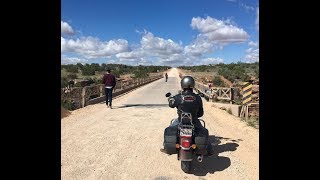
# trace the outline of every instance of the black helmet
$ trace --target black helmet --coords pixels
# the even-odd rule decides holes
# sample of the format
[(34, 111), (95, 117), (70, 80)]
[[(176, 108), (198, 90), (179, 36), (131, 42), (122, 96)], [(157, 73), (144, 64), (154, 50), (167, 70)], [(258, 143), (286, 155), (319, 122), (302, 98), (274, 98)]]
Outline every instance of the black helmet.
[(190, 76), (184, 76), (181, 80), (181, 88), (183, 89), (190, 88), (194, 88), (195, 84), (195, 80)]

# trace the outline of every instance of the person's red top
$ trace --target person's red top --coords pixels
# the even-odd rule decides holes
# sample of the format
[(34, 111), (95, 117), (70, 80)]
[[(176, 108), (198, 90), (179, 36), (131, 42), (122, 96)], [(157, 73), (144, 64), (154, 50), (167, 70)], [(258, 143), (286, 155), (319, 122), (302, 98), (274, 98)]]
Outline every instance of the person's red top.
[(105, 84), (105, 86), (110, 86), (115, 87), (116, 83), (116, 79), (114, 75), (110, 74), (105, 74), (103, 78), (103, 84)]

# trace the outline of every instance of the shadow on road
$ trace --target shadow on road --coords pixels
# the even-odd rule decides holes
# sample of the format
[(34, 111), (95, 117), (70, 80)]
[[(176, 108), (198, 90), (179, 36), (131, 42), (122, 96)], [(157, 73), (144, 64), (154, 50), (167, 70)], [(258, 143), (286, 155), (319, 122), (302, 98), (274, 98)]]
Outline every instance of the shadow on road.
[(125, 104), (121, 106), (113, 106), (113, 109), (125, 108), (132, 107), (142, 107), (146, 108), (161, 107), (168, 107), (168, 104)]
[[(217, 171), (222, 171), (230, 166), (231, 164), (230, 158), (222, 156), (219, 156), (219, 152), (220, 153), (228, 151), (235, 151), (239, 145), (233, 142), (242, 141), (240, 140), (230, 140), (230, 138), (226, 138), (215, 136), (210, 135), (209, 137), (209, 141), (212, 145), (214, 150), (214, 155), (213, 155), (209, 157), (204, 157), (203, 161), (200, 163), (196, 160), (192, 162), (192, 169), (191, 173), (197, 176), (204, 176), (208, 173), (212, 174)], [(233, 141), (232, 143), (220, 144), (221, 143), (221, 139)]]

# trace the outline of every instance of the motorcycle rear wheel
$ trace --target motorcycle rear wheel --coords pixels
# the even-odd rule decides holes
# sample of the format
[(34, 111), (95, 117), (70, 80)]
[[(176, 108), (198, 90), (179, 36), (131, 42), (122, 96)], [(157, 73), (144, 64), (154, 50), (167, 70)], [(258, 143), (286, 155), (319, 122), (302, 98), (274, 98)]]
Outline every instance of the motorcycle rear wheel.
[(181, 168), (184, 172), (189, 174), (191, 171), (191, 161), (181, 161)]

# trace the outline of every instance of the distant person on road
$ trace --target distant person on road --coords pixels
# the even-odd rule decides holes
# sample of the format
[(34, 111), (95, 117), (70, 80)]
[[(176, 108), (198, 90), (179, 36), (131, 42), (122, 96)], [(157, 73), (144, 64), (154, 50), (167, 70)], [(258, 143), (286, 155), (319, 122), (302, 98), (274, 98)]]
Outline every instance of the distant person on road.
[(167, 82), (168, 76), (167, 72), (166, 74), (165, 72), (165, 82)]
[(115, 87), (116, 83), (116, 79), (114, 75), (112, 73), (111, 75), (111, 70), (108, 69), (106, 74), (104, 74), (103, 79), (103, 83), (105, 86), (106, 103), (107, 107), (111, 109), (112, 109), (112, 92)]

